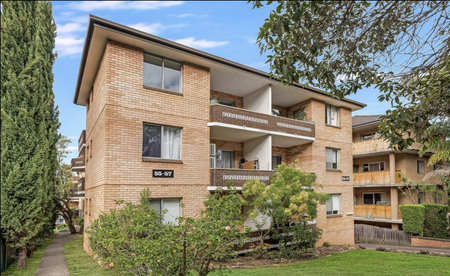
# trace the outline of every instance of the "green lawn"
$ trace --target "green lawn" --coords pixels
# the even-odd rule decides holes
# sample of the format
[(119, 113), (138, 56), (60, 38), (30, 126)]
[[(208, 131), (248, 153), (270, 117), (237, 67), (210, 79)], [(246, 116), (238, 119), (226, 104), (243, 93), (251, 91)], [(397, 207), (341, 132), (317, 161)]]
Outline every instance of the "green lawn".
[(102, 268), (93, 258), (83, 251), (83, 244), (82, 237), (83, 236), (79, 235), (77, 240), (71, 241), (64, 244), (64, 251), (70, 275), (71, 276), (75, 276), (79, 275), (86, 276), (108, 275), (113, 276), (118, 275), (113, 269), (107, 268)]
[(2, 273), (2, 276), (25, 276), (34, 275), (36, 272), (40, 262), (43, 256), (45, 248), (55, 239), (57, 235), (53, 234), (47, 238), (44, 242), (43, 245), (36, 250), (33, 255), (33, 258), (27, 258), (27, 268), (25, 269), (17, 269), (17, 262), (15, 262), (9, 266), (7, 270)]
[[(288, 275), (292, 276), (303, 275), (324, 275), (328, 276), (335, 275), (392, 275), (405, 276), (418, 275), (422, 276), (429, 275), (437, 276), (444, 275), (450, 275), (450, 258), (446, 257), (424, 255), (386, 252), (381, 252), (369, 250), (355, 250), (349, 252), (333, 254), (329, 257), (303, 262), (295, 264), (253, 269), (238, 269), (234, 270), (228, 275), (237, 276), (257, 276)], [(219, 275), (217, 272), (210, 275)]]

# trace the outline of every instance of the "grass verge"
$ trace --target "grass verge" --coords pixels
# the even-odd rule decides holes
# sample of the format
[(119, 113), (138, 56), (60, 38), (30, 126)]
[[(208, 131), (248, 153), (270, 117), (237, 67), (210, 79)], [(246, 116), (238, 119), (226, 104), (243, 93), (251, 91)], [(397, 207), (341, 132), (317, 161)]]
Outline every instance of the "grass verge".
[(70, 275), (75, 276), (79, 275), (83, 276), (90, 275), (88, 276), (106, 275), (113, 276), (118, 275), (113, 269), (109, 268), (103, 268), (90, 256), (83, 250), (83, 236), (79, 234), (77, 240), (70, 241), (64, 244), (64, 251)]
[(25, 269), (18, 269), (17, 266), (17, 261), (16, 261), (9, 266), (7, 270), (5, 270), (2, 274), (2, 276), (25, 276), (34, 275), (36, 272), (40, 262), (42, 258), (46, 247), (56, 238), (57, 234), (52, 234), (44, 241), (42, 246), (37, 249), (34, 253), (32, 258), (27, 258), (27, 268)]
[[(289, 275), (324, 275), (328, 276), (333, 275), (383, 275), (402, 276), (406, 275), (411, 276), (418, 275), (450, 276), (450, 258), (446, 257), (425, 255), (387, 252), (383, 252), (368, 250), (354, 250), (349, 252), (339, 253), (334, 253), (329, 257), (325, 257), (318, 259), (294, 264), (253, 269), (239, 269), (233, 270), (227, 275), (238, 276), (256, 276)], [(217, 272), (210, 275), (219, 275)]]

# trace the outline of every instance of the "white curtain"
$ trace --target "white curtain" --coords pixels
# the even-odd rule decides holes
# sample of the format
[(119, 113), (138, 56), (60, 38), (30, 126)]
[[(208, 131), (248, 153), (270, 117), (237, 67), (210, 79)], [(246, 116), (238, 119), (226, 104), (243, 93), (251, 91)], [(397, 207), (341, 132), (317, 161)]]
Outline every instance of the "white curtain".
[(164, 127), (163, 130), (163, 137), (162, 154), (162, 158), (169, 159), (181, 159), (181, 130), (180, 128), (170, 127)]

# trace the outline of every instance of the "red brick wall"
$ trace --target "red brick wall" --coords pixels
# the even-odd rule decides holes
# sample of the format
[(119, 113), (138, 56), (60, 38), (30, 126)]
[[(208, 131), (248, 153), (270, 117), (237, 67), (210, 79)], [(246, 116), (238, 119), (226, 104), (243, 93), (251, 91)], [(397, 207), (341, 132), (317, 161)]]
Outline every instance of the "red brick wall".
[(450, 240), (440, 239), (429, 238), (417, 237), (412, 237), (411, 240), (411, 246), (430, 247), (449, 248), (450, 248)]

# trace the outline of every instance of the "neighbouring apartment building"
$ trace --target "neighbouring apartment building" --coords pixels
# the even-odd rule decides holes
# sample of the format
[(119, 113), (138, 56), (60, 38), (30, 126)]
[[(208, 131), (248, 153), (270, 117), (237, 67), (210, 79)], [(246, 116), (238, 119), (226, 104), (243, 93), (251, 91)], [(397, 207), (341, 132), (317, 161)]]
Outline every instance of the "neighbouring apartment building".
[[(431, 153), (425, 153), (421, 158), (418, 153), (421, 145), (416, 143), (407, 149), (400, 152), (389, 149), (389, 142), (381, 138), (377, 131), (381, 115), (371, 115), (367, 116), (353, 116), (353, 159), (354, 193), (354, 209), (355, 223), (366, 224), (395, 229), (402, 229), (402, 218), (398, 206), (402, 204), (425, 203), (447, 203), (447, 197), (445, 193), (441, 196), (437, 193), (412, 191), (410, 196), (405, 194), (401, 191), (407, 191), (405, 185), (398, 176), (398, 172), (415, 182), (423, 181), (425, 175), (433, 170), (439, 168), (440, 164), (432, 166), (427, 166), (428, 160)], [(424, 184), (439, 184), (439, 179), (435, 177), (424, 180)]]
[(79, 217), (84, 217), (84, 209), (83, 211), (85, 205), (84, 201), (85, 191), (85, 159), (86, 143), (85, 136), (87, 131), (83, 130), (79, 138), (78, 143), (78, 157), (71, 160), (71, 167), (72, 179), (74, 184), (78, 184), (76, 188), (71, 189), (70, 207), (77, 208)]
[(276, 166), (282, 162), (291, 163), (299, 159), (302, 171), (316, 173), (318, 183), (322, 185), (319, 191), (331, 194), (331, 201), (320, 207), (316, 225), (324, 231), (322, 240), (337, 244), (354, 244), (352, 136), (352, 111), (364, 108), (364, 104), (346, 99), (336, 100), (323, 91), (298, 85), (286, 86), (270, 77), (267, 73), (91, 15), (79, 71), (74, 103), (86, 107), (85, 160), (86, 165), (84, 206), (86, 227), (101, 213), (115, 206), (115, 199), (138, 201), (140, 191), (149, 187), (155, 208), (168, 210), (163, 219), (172, 222), (178, 215), (193, 216), (200, 213), (207, 195), (231, 180), (240, 188), (247, 179), (256, 178), (268, 184)]

